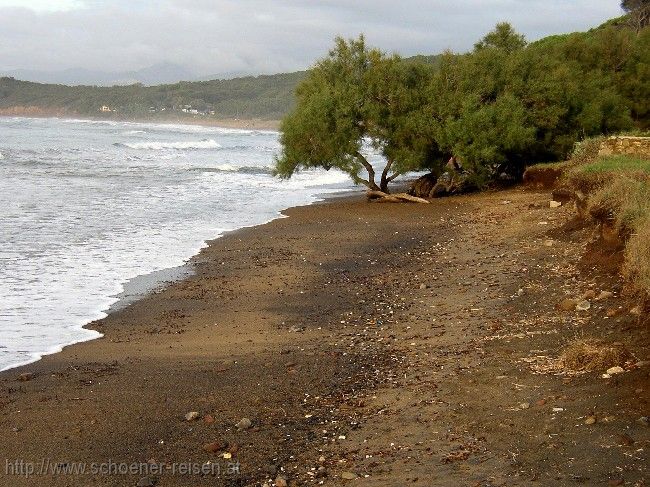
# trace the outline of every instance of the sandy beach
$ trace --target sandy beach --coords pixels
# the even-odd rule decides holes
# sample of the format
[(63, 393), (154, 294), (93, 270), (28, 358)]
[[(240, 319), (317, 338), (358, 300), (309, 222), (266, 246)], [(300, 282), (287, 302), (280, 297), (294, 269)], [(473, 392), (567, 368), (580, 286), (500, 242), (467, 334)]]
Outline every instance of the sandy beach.
[(99, 121), (103, 120), (124, 122), (145, 123), (179, 124), (251, 130), (277, 130), (280, 125), (280, 120), (252, 119), (233, 119), (229, 118), (221, 119), (199, 116), (189, 117), (191, 116), (182, 117), (178, 116), (158, 117), (154, 116), (137, 118), (112, 115), (91, 117), (81, 115), (60, 109), (46, 109), (38, 107), (28, 107), (14, 106), (16, 107), (0, 108), (0, 117), (58, 118), (67, 119), (83, 119)]
[[(434, 200), (430, 205), (370, 204), (357, 195), (285, 211), (288, 218), (232, 233), (210, 243), (190, 264), (195, 273), (90, 325), (105, 335), (102, 339), (75, 345), (30, 365), (0, 373), (0, 485), (104, 486), (147, 485), (173, 486), (326, 485), (401, 486), (647, 485), (650, 429), (641, 419), (650, 413), (649, 327), (630, 310), (635, 304), (623, 296), (621, 279), (602, 264), (617, 258), (615, 251), (584, 250), (593, 228), (572, 224), (573, 208), (549, 209), (547, 193), (514, 190)], [(604, 380), (599, 373), (567, 374), (553, 367), (562, 346), (579, 334), (623, 342), (635, 356), (623, 373)], [(564, 298), (590, 291), (614, 293), (583, 312), (561, 312), (555, 306)]]

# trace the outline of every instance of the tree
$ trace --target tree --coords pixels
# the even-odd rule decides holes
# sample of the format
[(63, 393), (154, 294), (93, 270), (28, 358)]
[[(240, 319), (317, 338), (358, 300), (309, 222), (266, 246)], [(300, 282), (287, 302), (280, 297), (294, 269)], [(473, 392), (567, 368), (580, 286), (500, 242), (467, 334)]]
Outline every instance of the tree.
[(475, 51), (491, 48), (499, 49), (509, 53), (522, 49), (526, 46), (526, 41), (524, 36), (516, 32), (512, 26), (512, 25), (507, 22), (503, 22), (497, 24), (494, 30), (487, 34), (482, 40), (475, 44)]
[[(377, 49), (370, 49), (366, 46), (364, 37), (347, 41), (338, 38), (328, 56), (315, 65), (297, 89), (297, 106), (283, 121), (280, 128), (282, 150), (276, 161), (275, 174), (288, 178), (296, 171), (309, 168), (323, 168), (328, 170), (335, 167), (349, 174), (355, 183), (364, 185), (373, 190), (387, 191), (389, 183), (405, 172), (422, 167), (436, 159), (431, 155), (436, 152), (432, 137), (422, 120), (411, 116), (414, 109), (424, 103), (423, 88), (429, 75), (428, 67), (415, 63), (409, 65), (396, 56), (389, 57)], [(386, 160), (377, 185), (375, 168), (362, 153), (365, 142), (383, 155)]]
[(637, 32), (650, 24), (650, 0), (623, 0), (621, 3), (621, 7), (626, 13), (630, 15), (630, 22)]

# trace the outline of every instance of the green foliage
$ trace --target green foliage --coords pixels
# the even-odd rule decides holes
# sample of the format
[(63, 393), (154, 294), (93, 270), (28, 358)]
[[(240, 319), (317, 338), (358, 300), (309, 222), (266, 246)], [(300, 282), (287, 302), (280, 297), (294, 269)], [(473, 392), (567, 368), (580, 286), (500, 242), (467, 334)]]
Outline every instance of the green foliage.
[(613, 155), (611, 156), (604, 156), (599, 158), (593, 163), (580, 166), (579, 170), (589, 173), (606, 172), (614, 173), (627, 172), (635, 172), (644, 173), (650, 175), (650, 160), (623, 155)]
[[(347, 43), (339, 39), (330, 56), (316, 65), (299, 89), (296, 109), (286, 118), (282, 127), (283, 153), (278, 161), (278, 173), (286, 176), (303, 167), (338, 167), (349, 173), (355, 181), (373, 186), (374, 173), (360, 154), (363, 140), (369, 140), (386, 158), (388, 168), (399, 174), (410, 170), (428, 168), (439, 173), (445, 159), (455, 155), (471, 174), (472, 182), (480, 187), (502, 177), (519, 178), (528, 164), (568, 158), (578, 141), (606, 134), (634, 130), (647, 130), (650, 95), (650, 28), (637, 32), (619, 18), (589, 32), (548, 37), (529, 45), (508, 23), (501, 23), (476, 44), (473, 52), (462, 55), (444, 53), (432, 63), (412, 58), (407, 62), (366, 47), (363, 38)], [(594, 157), (595, 140), (579, 147), (573, 159)], [(368, 181), (359, 177), (363, 167), (370, 173)]]
[(475, 44), (475, 51), (492, 48), (501, 50), (510, 53), (521, 49), (526, 46), (526, 41), (524, 36), (517, 33), (511, 25), (505, 21), (497, 24), (494, 30), (486, 35), (482, 40)]
[[(297, 88), (297, 107), (282, 121), (281, 132), (282, 152), (276, 160), (276, 175), (289, 178), (296, 170), (318, 167), (328, 169), (335, 167), (349, 174), (355, 183), (363, 184), (372, 189), (386, 191), (390, 182), (405, 172), (429, 165), (440, 164), (441, 159), (434, 144), (430, 124), (417, 110), (426, 102), (426, 86), (432, 71), (426, 64), (413, 62), (405, 63), (397, 56), (388, 57), (378, 49), (368, 49), (361, 35), (358, 39), (347, 41), (337, 37), (334, 49), (311, 69), (308, 76)], [(378, 186), (375, 178), (375, 170), (362, 153), (364, 142), (368, 142), (386, 158)], [(368, 175), (363, 178), (362, 169)]]

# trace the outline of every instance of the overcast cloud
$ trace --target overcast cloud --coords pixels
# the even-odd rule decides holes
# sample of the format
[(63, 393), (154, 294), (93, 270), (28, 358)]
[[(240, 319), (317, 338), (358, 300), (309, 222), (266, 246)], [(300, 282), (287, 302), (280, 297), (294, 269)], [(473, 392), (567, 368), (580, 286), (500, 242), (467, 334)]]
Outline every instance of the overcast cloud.
[(370, 43), (390, 52), (398, 52), (405, 55), (438, 53), (447, 48), (457, 51), (467, 50), (499, 21), (508, 20), (531, 41), (552, 34), (588, 29), (621, 14), (619, 0), (180, 0), (0, 0), (0, 70), (26, 69), (55, 70), (77, 67), (107, 71), (133, 70), (163, 62), (180, 64), (201, 75), (240, 71), (264, 73), (303, 69), (327, 51), (336, 35), (355, 36), (363, 31)]

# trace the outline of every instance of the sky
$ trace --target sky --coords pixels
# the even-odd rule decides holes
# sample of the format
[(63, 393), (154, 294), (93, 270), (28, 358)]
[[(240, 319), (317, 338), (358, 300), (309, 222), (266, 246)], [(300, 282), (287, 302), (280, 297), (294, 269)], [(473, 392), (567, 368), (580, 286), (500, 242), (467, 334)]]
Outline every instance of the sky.
[(0, 0), (0, 71), (27, 69), (50, 71), (77, 68), (114, 72), (139, 69), (159, 63), (172, 63), (184, 66), (200, 76), (230, 72), (271, 73), (304, 69), (328, 52), (335, 36), (355, 37), (364, 32), (370, 45), (405, 55), (439, 53), (446, 49), (466, 51), (499, 21), (508, 21), (531, 41), (547, 35), (588, 29), (621, 14), (619, 0), (98, 0)]

